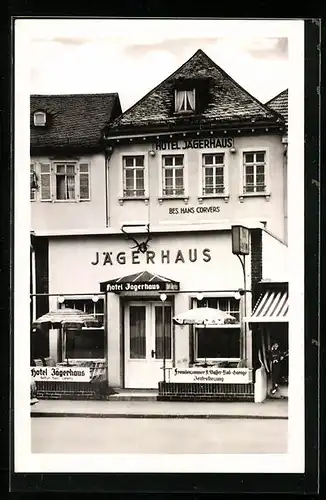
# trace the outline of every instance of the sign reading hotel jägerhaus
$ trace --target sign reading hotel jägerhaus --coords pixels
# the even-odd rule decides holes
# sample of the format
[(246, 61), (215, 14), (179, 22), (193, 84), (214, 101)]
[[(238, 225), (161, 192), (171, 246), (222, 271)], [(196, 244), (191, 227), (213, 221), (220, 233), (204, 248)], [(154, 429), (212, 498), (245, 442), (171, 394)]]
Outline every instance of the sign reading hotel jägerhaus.
[(219, 138), (193, 139), (188, 140), (166, 141), (157, 141), (155, 144), (155, 149), (159, 151), (160, 150), (175, 150), (198, 149), (208, 149), (225, 148), (229, 148), (233, 147), (234, 142), (233, 138), (229, 137), (223, 137)]

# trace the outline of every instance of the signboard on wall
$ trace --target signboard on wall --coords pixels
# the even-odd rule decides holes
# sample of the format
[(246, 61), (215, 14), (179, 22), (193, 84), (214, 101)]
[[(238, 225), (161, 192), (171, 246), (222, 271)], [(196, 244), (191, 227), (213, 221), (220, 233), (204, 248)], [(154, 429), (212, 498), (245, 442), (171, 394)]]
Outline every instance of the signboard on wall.
[(90, 382), (91, 379), (90, 368), (84, 367), (52, 367), (48, 366), (44, 367), (40, 367), (31, 367), (31, 376), (34, 381), (52, 381), (75, 382)]
[(143, 282), (139, 283), (127, 282), (120, 283), (108, 283), (106, 290), (109, 292), (136, 292), (141, 291), (145, 292), (150, 291), (155, 291), (159, 292), (168, 291), (179, 291), (179, 283), (175, 282), (159, 282), (155, 283), (151, 282)]
[(170, 371), (170, 378), (169, 382), (180, 383), (239, 383), (243, 384), (252, 382), (252, 370), (248, 368), (213, 368), (215, 367), (205, 368), (194, 367), (192, 368), (181, 368), (183, 369), (176, 368)]
[(233, 147), (234, 143), (234, 139), (231, 137), (224, 137), (214, 138), (209, 138), (193, 139), (162, 141), (156, 141), (155, 146), (156, 151), (175, 150), (200, 149), (210, 149), (225, 148), (229, 148)]

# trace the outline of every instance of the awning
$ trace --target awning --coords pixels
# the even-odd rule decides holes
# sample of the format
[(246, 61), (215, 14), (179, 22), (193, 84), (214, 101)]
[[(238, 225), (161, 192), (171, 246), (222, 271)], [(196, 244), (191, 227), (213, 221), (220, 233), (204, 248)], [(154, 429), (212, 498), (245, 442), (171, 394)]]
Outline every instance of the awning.
[(252, 313), (251, 317), (245, 318), (245, 322), (254, 323), (288, 322), (288, 292), (283, 290), (272, 290), (270, 289), (265, 291), (261, 294), (255, 307)]
[(178, 282), (157, 274), (153, 274), (147, 271), (143, 271), (134, 274), (117, 278), (100, 283), (100, 288), (101, 292), (113, 292), (117, 293), (124, 292), (155, 292), (174, 291), (178, 291), (180, 287)]

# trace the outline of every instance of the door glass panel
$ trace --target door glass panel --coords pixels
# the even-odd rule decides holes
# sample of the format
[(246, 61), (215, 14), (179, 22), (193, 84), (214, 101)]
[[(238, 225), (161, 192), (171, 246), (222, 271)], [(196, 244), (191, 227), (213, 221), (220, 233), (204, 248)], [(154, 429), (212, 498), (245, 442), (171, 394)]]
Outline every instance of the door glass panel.
[(130, 306), (129, 315), (129, 350), (131, 359), (146, 359), (146, 306)]
[[(163, 306), (155, 306), (155, 347), (156, 359), (163, 359), (163, 348), (164, 344), (163, 333)], [(164, 309), (165, 327), (165, 359), (171, 359), (171, 307), (166, 305)]]

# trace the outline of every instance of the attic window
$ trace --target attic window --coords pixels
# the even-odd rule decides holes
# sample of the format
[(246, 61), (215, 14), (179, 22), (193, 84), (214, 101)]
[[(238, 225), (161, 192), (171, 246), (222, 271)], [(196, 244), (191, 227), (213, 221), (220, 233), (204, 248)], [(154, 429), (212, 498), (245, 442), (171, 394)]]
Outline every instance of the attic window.
[(46, 113), (42, 111), (39, 111), (34, 113), (34, 125), (37, 126), (45, 126), (46, 124)]
[(195, 89), (189, 89), (187, 90), (175, 90), (175, 112), (177, 113), (181, 113), (195, 111)]

